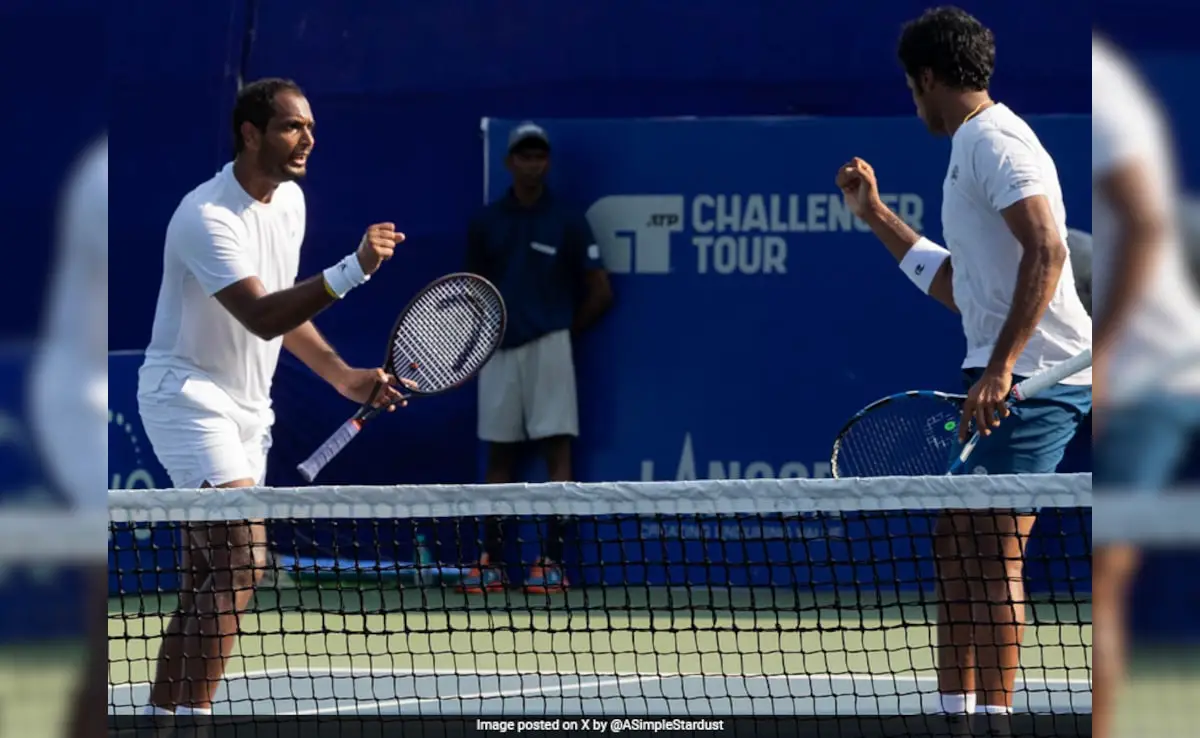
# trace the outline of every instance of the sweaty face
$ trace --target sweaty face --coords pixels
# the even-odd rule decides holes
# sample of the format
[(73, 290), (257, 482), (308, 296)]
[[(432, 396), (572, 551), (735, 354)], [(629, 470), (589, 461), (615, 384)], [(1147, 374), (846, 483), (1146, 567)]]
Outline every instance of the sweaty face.
[(516, 149), (508, 158), (508, 166), (516, 182), (524, 186), (534, 187), (542, 183), (549, 166), (549, 152), (543, 147), (525, 147)]
[(261, 137), (257, 158), (257, 163), (264, 174), (275, 181), (282, 182), (298, 180), (305, 176), (307, 161), (315, 142), (313, 134), (314, 122), (311, 110), (307, 99), (295, 93), (286, 92), (275, 96), (275, 114), (268, 123), (266, 130)]

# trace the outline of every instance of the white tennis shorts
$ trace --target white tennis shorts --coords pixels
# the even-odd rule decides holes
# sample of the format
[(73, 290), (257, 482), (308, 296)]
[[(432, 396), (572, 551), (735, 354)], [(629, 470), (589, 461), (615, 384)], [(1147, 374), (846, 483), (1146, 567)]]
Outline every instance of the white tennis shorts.
[(266, 462), (271, 442), (272, 412), (254, 413), (237, 404), (226, 392), (207, 377), (172, 369), (157, 369), (140, 378), (138, 397), (140, 416), (156, 457), (167, 471), (174, 487), (192, 489), (204, 486), (219, 486), (239, 479), (250, 479), (261, 485), (265, 480)]
[(578, 436), (578, 414), (575, 372), (569, 331), (557, 331), (513, 349), (499, 350), (480, 372), (478, 384), (479, 389), (478, 434), (483, 442), (512, 443), (558, 436)]

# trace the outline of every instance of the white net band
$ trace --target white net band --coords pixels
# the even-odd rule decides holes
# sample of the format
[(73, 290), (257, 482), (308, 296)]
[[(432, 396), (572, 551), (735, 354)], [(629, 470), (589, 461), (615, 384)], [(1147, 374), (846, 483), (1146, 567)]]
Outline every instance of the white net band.
[(258, 519), (437, 518), (441, 517), (555, 515), (711, 515), (736, 514), (876, 512), (923, 509), (1007, 509), (1091, 507), (1091, 474), (1050, 474), (1046, 475), (943, 477), (901, 477), (829, 480), (793, 479), (709, 480), (661, 482), (565, 483), (492, 485), (463, 485), (333, 486), (314, 488), (272, 488), (117, 490), (109, 493), (111, 521), (118, 522), (212, 521)]

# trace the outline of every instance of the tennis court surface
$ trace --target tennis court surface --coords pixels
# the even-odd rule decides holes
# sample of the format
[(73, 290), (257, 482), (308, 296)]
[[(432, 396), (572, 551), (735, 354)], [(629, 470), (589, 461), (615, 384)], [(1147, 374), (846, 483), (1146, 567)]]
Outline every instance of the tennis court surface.
[[(770, 591), (734, 590), (689, 597), (688, 590), (643, 590), (621, 602), (612, 592), (583, 590), (559, 598), (496, 592), (485, 597), (422, 592), (371, 594), (319, 590), (263, 593), (256, 613), (244, 620), (245, 632), (215, 710), (242, 715), (269, 705), (277, 714), (353, 712), (431, 714), (672, 714), (685, 704), (689, 715), (921, 713), (934, 690), (931, 615), (918, 603), (866, 608), (780, 599)], [(1090, 712), (1089, 664), (1090, 610), (1043, 605), (1036, 608), (1041, 624), (1026, 630), (1025, 674), (1016, 709), (1029, 711)], [(164, 618), (159, 614), (127, 615), (115, 610), (110, 615), (111, 705), (117, 713), (144, 706)]]
[[(275, 565), (242, 623), (242, 636), (213, 708), (218, 714), (579, 715), (899, 715), (935, 709), (933, 572), (928, 533), (940, 510), (1043, 507), (1047, 525), (1071, 526), (1091, 511), (1089, 475), (1050, 475), (1020, 479), (997, 477), (848, 480), (754, 480), (473, 487), (335, 488), (112, 492), (113, 524), (178, 528), (181, 522), (269, 519)], [(1041, 549), (1027, 606), (1015, 711), (1087, 715), (1091, 710), (1091, 615), (1085, 541)], [(133, 714), (145, 707), (161, 634), (177, 602), (172, 591), (152, 591), (175, 557), (126, 552), (116, 563), (124, 590), (110, 601), (110, 713)], [(459, 594), (456, 581), (477, 554), (481, 515), (515, 516), (518, 541), (511, 545), (514, 579), (537, 554), (537, 518), (550, 514), (568, 516), (570, 590), (558, 595), (528, 595), (516, 587), (484, 596)]]

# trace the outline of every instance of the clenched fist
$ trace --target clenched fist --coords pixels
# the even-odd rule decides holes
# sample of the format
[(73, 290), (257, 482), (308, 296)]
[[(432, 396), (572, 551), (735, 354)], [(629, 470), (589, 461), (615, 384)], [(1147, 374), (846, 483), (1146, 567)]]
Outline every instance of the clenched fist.
[(382, 262), (392, 257), (396, 246), (405, 240), (405, 235), (396, 231), (394, 223), (380, 223), (368, 227), (356, 252), (357, 258), (364, 274), (370, 275), (377, 271)]
[(847, 205), (856, 216), (863, 219), (871, 210), (883, 206), (879, 196), (877, 181), (872, 167), (862, 159), (856, 157), (839, 169), (835, 183), (844, 194)]

